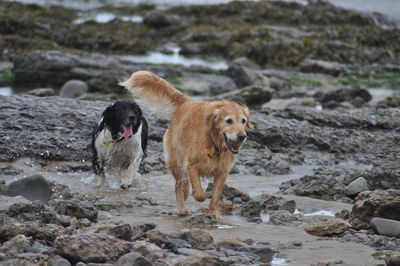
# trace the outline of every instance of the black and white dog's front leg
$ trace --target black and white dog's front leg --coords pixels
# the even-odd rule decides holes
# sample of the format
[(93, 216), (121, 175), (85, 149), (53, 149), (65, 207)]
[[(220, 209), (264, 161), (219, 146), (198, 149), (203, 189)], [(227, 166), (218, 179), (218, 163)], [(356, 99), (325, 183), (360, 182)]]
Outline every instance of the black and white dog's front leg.
[(120, 179), (120, 187), (125, 189), (131, 187), (132, 184), (137, 177), (137, 172), (139, 168), (143, 155), (144, 154), (137, 154), (133, 159), (131, 163), (127, 169), (123, 171), (123, 172)]

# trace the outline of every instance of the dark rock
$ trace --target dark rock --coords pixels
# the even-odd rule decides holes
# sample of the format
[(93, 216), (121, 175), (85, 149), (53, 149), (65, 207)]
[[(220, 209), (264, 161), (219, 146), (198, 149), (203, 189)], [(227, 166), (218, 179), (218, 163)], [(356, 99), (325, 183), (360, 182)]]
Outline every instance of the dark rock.
[(372, 98), (372, 96), (367, 89), (364, 88), (359, 86), (353, 86), (355, 87), (347, 88), (343, 88), (323, 93), (320, 94), (322, 95), (316, 95), (319, 100), (323, 105), (331, 101), (340, 102), (345, 102), (347, 101), (353, 103), (357, 102), (356, 105), (360, 106), (360, 102), (361, 100), (361, 104), (370, 101)]
[(387, 97), (383, 100), (379, 102), (378, 103), (379, 106), (382, 106), (396, 108), (400, 107), (400, 94), (395, 94), (395, 95)]
[(52, 224), (45, 224), (47, 225), (40, 224), (34, 221), (31, 221), (27, 223), (6, 223), (0, 226), (0, 235), (1, 239), (8, 240), (18, 235), (22, 235), (30, 237), (35, 240), (42, 240), (52, 242), (60, 235), (62, 235), (65, 231), (63, 227)]
[(263, 75), (256, 70), (252, 69), (249, 68), (239, 64), (234, 64), (236, 65), (231, 65), (227, 71), (228, 75), (232, 78), (238, 87), (239, 88), (241, 88), (254, 85), (257, 86), (265, 87), (269, 87), (269, 82), (268, 78)]
[(45, 203), (49, 200), (51, 191), (50, 186), (47, 180), (43, 176), (39, 175), (32, 175), (34, 176), (27, 177), (14, 182), (9, 184), (7, 191), (7, 196), (15, 196), (19, 195), (23, 196), (31, 201), (38, 200)]
[[(6, 176), (14, 175), (18, 175), (24, 172), (22, 171), (24, 170), (18, 169), (16, 168), (11, 165), (7, 165), (5, 166), (0, 166), (0, 175), (8, 175)], [(0, 188), (0, 194), (6, 193), (3, 187), (1, 190)], [(0, 186), (4, 185), (5, 183), (5, 181), (3, 180), (0, 181)]]
[(119, 258), (115, 265), (118, 266), (152, 266), (153, 264), (140, 254), (136, 252), (131, 252), (129, 253), (124, 255)]
[[(239, 198), (244, 202), (246, 202), (250, 200), (250, 196), (246, 193), (239, 190), (231, 186), (225, 184), (221, 195), (222, 199), (227, 200), (231, 200), (231, 201), (235, 198)], [(207, 192), (211, 192), (213, 189), (213, 183), (208, 183), (207, 189), (206, 190)]]
[(132, 248), (132, 243), (122, 240), (120, 240), (109, 235), (99, 234), (77, 234), (73, 235), (63, 235), (55, 239), (54, 246), (57, 253), (73, 262), (81, 261), (87, 263), (91, 262), (102, 263), (109, 261), (116, 261), (120, 256), (130, 252)]
[(400, 190), (389, 189), (387, 190), (383, 190), (367, 191), (360, 193), (357, 197), (352, 209), (351, 218), (350, 222), (354, 228), (359, 229), (371, 229), (370, 220), (374, 217), (378, 217), (386, 219), (390, 219), (400, 221)]
[(66, 215), (80, 219), (85, 218), (89, 219), (91, 221), (95, 221), (97, 218), (98, 212), (97, 210), (90, 202), (82, 200), (77, 199), (73, 198), (75, 199), (67, 200), (54, 200), (52, 204), (57, 212), (58, 213), (62, 215)]
[(400, 264), (400, 254), (394, 254), (389, 257), (390, 258), (385, 258), (386, 265), (389, 266), (399, 266)]
[(262, 194), (262, 195), (255, 197), (250, 201), (243, 204), (239, 208), (239, 212), (241, 216), (248, 217), (259, 217), (261, 212), (266, 211), (271, 211), (286, 210), (291, 213), (295, 212), (296, 207), (296, 203), (292, 200), (286, 201), (284, 198), (267, 194)]
[(251, 246), (245, 246), (238, 249), (238, 251), (246, 252), (254, 254), (258, 256), (259, 256), (259, 261), (267, 263), (271, 262), (273, 258), (273, 250), (269, 247), (265, 245), (253, 245)]
[(169, 241), (162, 247), (165, 249), (169, 250), (173, 252), (177, 252), (178, 249), (185, 248), (192, 248), (192, 245), (187, 241), (182, 239), (172, 238), (171, 237), (167, 240)]
[(143, 18), (143, 23), (150, 26), (157, 28), (162, 28), (166, 27), (171, 26), (171, 22), (169, 18), (164, 13), (157, 11), (155, 11), (148, 14), (148, 15)]
[(217, 223), (215, 216), (208, 213), (203, 213), (199, 214), (191, 215), (189, 216), (184, 218), (183, 220), (187, 226), (191, 227), (202, 228), (214, 228)]
[(370, 222), (373, 228), (378, 234), (383, 235), (395, 237), (399, 238), (400, 236), (400, 221), (388, 219), (378, 218), (380, 217), (373, 217)]
[(272, 97), (272, 90), (268, 87), (264, 86), (253, 85), (244, 87), (239, 90), (234, 91), (218, 95), (218, 96), (213, 98), (216, 100), (222, 100), (224, 99), (238, 102), (246, 105), (252, 107), (262, 106), (261, 105), (270, 101)]
[(209, 245), (213, 243), (213, 238), (207, 231), (199, 229), (184, 229), (179, 232), (178, 237), (179, 238), (187, 241), (191, 244), (193, 248), (200, 249), (204, 249), (208, 247)]
[(63, 85), (60, 91), (60, 95), (61, 97), (70, 98), (77, 98), (81, 96), (86, 93), (87, 93), (88, 89), (88, 85), (84, 81), (80, 80), (69, 80)]
[(338, 218), (346, 220), (349, 220), (351, 215), (351, 212), (348, 210), (343, 210), (337, 213), (335, 213), (335, 217)]
[(110, 225), (97, 228), (95, 232), (98, 233), (108, 234), (120, 239), (127, 240), (125, 241), (129, 241), (132, 239), (133, 233), (131, 225), (127, 224), (119, 224), (115, 225)]

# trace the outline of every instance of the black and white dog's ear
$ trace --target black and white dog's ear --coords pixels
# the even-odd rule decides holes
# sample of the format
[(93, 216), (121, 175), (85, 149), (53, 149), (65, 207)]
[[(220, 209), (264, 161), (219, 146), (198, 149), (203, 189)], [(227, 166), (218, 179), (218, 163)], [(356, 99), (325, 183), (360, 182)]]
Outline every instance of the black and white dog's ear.
[(102, 120), (105, 120), (106, 121), (111, 119), (115, 114), (115, 109), (113, 105), (108, 106), (103, 112), (102, 115)]
[(145, 157), (147, 155), (146, 151), (148, 139), (148, 125), (146, 119), (143, 117), (142, 116), (141, 122), (142, 126), (141, 139), (142, 152), (143, 151)]

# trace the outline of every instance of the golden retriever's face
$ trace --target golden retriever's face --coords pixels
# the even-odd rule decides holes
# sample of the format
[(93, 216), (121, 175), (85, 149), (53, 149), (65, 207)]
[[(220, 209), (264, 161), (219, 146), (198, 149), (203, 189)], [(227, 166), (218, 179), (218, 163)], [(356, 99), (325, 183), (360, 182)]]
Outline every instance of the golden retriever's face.
[(223, 138), (228, 148), (233, 154), (237, 154), (247, 137), (246, 128), (253, 128), (249, 120), (249, 112), (247, 107), (241, 105), (233, 102), (225, 102), (214, 112), (214, 126), (221, 138)]

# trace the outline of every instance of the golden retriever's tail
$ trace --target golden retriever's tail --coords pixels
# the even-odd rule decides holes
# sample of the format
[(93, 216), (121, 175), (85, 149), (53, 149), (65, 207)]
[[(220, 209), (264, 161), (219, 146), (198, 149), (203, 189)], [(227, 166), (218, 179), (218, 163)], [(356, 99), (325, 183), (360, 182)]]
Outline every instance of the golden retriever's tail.
[(125, 87), (130, 91), (140, 104), (142, 104), (147, 107), (154, 112), (171, 114), (175, 111), (177, 107), (185, 102), (190, 99), (190, 98), (179, 91), (173, 87), (166, 81), (158, 76), (148, 71), (139, 71), (134, 73), (133, 73), (129, 79), (125, 81), (120, 83), (120, 85)]

